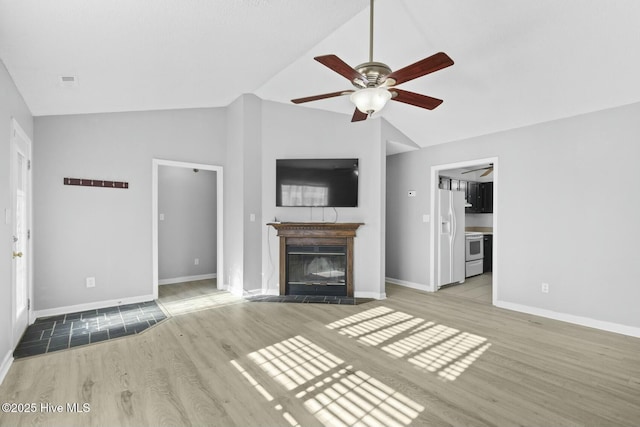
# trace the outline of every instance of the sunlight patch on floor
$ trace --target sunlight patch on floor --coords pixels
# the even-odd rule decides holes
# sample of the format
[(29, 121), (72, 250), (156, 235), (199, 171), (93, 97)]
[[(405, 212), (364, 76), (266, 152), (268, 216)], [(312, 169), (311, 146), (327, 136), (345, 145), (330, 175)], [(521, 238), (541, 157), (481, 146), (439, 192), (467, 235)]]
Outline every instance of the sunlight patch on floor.
[(316, 393), (305, 393), (299, 397), (302, 398), (309, 394), (313, 395), (304, 402), (305, 407), (313, 414), (326, 426), (352, 426), (356, 425), (375, 426), (403, 426), (408, 425), (424, 410), (422, 406), (362, 371), (352, 371), (352, 366), (347, 366), (346, 369), (342, 369), (334, 376), (336, 380)]
[(172, 301), (163, 301), (162, 299), (158, 300), (160, 304), (170, 315), (175, 316), (183, 315), (189, 313), (243, 303), (247, 301), (242, 298), (225, 291), (218, 291), (213, 293)]
[[(257, 391), (269, 402), (274, 400), (273, 396), (250, 374), (235, 360), (232, 360), (230, 363), (234, 366)], [(283, 406), (280, 404), (276, 404), (273, 408), (277, 411), (282, 411), (282, 415), (285, 420), (293, 427), (300, 427), (300, 425), (294, 417), (288, 412), (283, 410)]]
[(344, 362), (301, 336), (297, 336), (249, 354), (248, 357), (288, 390), (292, 390), (308, 382)]
[(443, 325), (384, 307), (376, 307), (331, 323), (326, 327), (349, 337), (356, 338), (360, 343), (374, 347), (378, 347), (394, 358), (403, 359), (421, 369), (438, 375), (442, 379), (452, 381), (460, 375), (492, 345), (486, 342), (486, 338)]
[[(385, 384), (362, 371), (356, 370), (341, 359), (301, 336), (297, 336), (248, 354), (248, 358), (288, 391), (295, 393), (295, 397), (302, 400), (305, 408), (326, 426), (407, 426), (423, 411), (424, 407)], [(295, 419), (289, 415), (293, 426)], [(257, 382), (249, 380), (257, 388)]]
[(417, 366), (430, 372), (437, 372), (440, 377), (449, 380), (454, 380), (476, 360), (491, 344), (485, 344), (486, 339), (473, 334), (461, 333), (453, 336), (437, 345), (430, 348), (408, 359), (409, 362)]

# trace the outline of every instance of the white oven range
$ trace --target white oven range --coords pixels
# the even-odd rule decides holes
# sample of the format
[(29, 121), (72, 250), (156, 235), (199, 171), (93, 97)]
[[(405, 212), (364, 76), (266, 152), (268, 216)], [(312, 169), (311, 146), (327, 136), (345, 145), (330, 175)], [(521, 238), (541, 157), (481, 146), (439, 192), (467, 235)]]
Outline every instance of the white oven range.
[(465, 259), (466, 263), (465, 270), (465, 277), (469, 277), (481, 274), (483, 273), (484, 243), (483, 234), (479, 232), (465, 232), (465, 238), (466, 242), (465, 247)]

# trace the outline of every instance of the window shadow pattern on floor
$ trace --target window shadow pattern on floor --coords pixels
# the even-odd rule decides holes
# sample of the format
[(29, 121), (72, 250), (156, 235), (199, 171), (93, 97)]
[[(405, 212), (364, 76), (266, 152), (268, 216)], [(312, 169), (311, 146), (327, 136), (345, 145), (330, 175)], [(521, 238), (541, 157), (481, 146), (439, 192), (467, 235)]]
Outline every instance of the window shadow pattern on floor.
[[(334, 355), (305, 337), (299, 335), (248, 354), (249, 359), (302, 403), (304, 408), (326, 427), (373, 426), (403, 427), (409, 425), (426, 408), (379, 380)], [(293, 427), (302, 426), (285, 406), (291, 406), (293, 399), (288, 396), (284, 399), (277, 399), (261, 384), (242, 367), (237, 360), (232, 360), (232, 364), (267, 401), (274, 403), (274, 409), (280, 412), (284, 418)]]
[(475, 362), (491, 345), (486, 338), (404, 313), (381, 306), (345, 318), (331, 323), (326, 327), (351, 338), (356, 338), (361, 344), (379, 348), (393, 358), (405, 360), (422, 370), (436, 374), (443, 380), (453, 381)]

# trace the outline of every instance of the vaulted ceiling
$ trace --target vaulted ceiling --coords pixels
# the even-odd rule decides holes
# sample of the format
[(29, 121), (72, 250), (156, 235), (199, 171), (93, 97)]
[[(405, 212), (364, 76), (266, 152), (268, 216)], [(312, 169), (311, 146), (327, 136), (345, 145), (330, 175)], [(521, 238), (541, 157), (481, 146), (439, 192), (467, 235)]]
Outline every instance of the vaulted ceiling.
[[(334, 53), (352, 66), (368, 61), (369, 2), (365, 0), (54, 0), (0, 0), (0, 56), (34, 116), (86, 113), (225, 106), (243, 93), (254, 93), (264, 99), (281, 102), (300, 97), (352, 88), (347, 80), (313, 60), (314, 56)], [(444, 103), (432, 112), (392, 101), (379, 114), (422, 147), (561, 118), (640, 101), (640, 2), (636, 0), (547, 0), (523, 1), (501, 0), (376, 0), (374, 58), (395, 70), (443, 50), (456, 62), (451, 67), (404, 84), (402, 88), (444, 99)], [(297, 106), (342, 112), (349, 121), (354, 108), (346, 96)], [(77, 76), (76, 86), (60, 85), (60, 76)]]

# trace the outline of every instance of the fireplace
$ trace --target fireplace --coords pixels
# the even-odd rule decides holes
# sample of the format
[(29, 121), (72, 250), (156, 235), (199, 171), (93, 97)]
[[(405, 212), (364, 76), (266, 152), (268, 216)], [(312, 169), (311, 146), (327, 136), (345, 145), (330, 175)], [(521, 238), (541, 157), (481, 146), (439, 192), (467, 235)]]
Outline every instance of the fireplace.
[(324, 295), (347, 296), (346, 277), (347, 263), (346, 246), (322, 245), (286, 245), (286, 295)]
[(280, 238), (279, 283), (279, 295), (320, 295), (353, 297), (353, 242), (357, 229), (362, 223), (290, 223), (268, 223), (276, 229)]

